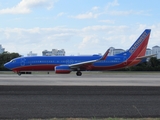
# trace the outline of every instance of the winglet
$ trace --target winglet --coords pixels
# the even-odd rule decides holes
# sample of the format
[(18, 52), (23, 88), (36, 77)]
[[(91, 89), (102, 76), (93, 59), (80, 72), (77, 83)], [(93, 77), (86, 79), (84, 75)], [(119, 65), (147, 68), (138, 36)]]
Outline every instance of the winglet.
[(99, 60), (105, 60), (107, 57), (110, 49), (108, 49), (105, 53)]
[(95, 63), (95, 62), (103, 60), (105, 60), (107, 57), (110, 49), (108, 49), (103, 56), (99, 59), (87, 61), (73, 64), (70, 64), (69, 67), (74, 69), (77, 68), (82, 65)]

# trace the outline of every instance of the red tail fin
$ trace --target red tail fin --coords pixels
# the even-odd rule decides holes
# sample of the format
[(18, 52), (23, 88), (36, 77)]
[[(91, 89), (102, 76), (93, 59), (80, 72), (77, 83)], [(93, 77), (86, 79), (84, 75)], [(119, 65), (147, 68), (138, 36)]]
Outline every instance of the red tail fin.
[(139, 60), (138, 60), (135, 58), (145, 56), (146, 51), (148, 43), (148, 42), (150, 35), (151, 30), (150, 29), (146, 29), (137, 40), (131, 47), (127, 52), (129, 55), (127, 61), (129, 64), (128, 66), (132, 66), (137, 64), (141, 61)]

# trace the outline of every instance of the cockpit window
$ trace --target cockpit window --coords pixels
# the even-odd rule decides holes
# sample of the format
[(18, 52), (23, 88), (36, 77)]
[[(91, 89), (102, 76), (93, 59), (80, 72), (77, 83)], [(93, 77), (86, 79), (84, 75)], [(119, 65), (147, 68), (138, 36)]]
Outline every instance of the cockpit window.
[(15, 63), (16, 61), (17, 60), (12, 60), (9, 62)]

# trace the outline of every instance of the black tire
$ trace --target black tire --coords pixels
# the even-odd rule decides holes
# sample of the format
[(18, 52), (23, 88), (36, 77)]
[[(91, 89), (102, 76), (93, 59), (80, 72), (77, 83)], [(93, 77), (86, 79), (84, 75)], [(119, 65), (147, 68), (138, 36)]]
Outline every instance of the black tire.
[(18, 75), (21, 76), (21, 72), (17, 72)]
[(82, 74), (82, 72), (81, 71), (77, 71), (76, 75), (79, 76), (83, 75)]

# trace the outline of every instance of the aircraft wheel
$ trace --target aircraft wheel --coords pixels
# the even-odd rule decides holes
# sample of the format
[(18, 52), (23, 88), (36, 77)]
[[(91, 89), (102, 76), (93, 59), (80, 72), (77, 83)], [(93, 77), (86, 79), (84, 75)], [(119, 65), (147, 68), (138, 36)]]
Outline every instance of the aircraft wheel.
[(77, 71), (76, 75), (79, 76), (83, 75), (82, 74), (82, 72), (78, 71)]
[(18, 75), (21, 76), (21, 72), (17, 72)]

